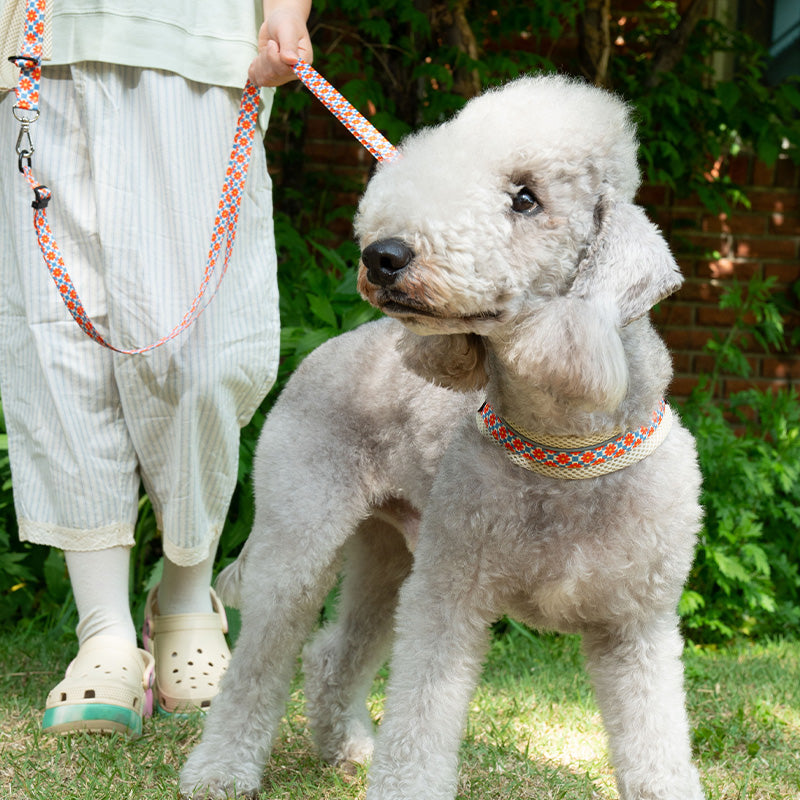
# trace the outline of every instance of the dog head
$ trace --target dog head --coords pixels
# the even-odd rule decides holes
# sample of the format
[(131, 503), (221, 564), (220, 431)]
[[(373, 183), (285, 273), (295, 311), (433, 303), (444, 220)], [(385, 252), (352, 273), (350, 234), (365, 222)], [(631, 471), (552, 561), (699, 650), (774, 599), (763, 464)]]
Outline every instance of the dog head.
[[(406, 342), (408, 360), (414, 368), (446, 384), (464, 389), (485, 381), (481, 345), (496, 336), (508, 337), (510, 331), (528, 329), (539, 318), (553, 317), (552, 307), (567, 299), (575, 306), (561, 312), (603, 318), (604, 326), (619, 331), (681, 285), (681, 277), (662, 237), (632, 201), (639, 182), (636, 136), (627, 105), (605, 91), (560, 76), (525, 77), (470, 101), (452, 121), (411, 136), (401, 144), (399, 158), (380, 165), (362, 197), (355, 225), (363, 252), (357, 285), (366, 299), (418, 335)], [(518, 359), (532, 356), (531, 348), (519, 346)], [(533, 358), (529, 368), (542, 370), (542, 359)]]

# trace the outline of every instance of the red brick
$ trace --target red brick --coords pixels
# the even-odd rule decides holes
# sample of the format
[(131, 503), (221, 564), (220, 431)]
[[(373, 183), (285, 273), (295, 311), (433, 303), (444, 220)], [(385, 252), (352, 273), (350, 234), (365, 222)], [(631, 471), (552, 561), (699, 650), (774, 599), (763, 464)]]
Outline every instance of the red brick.
[(688, 244), (692, 248), (704, 253), (708, 253), (714, 251), (721, 251), (726, 247), (727, 241), (727, 237), (722, 234), (706, 234), (701, 232), (683, 231), (678, 235), (684, 247)]
[(660, 303), (657, 309), (653, 309), (652, 316), (653, 320), (659, 327), (664, 328), (670, 326), (689, 326), (693, 324), (694, 320), (694, 306), (682, 303), (677, 303), (671, 300)]
[(800, 237), (800, 215), (796, 214), (787, 214), (780, 212), (774, 212), (768, 216), (769, 221), (768, 232), (773, 235)]
[(676, 293), (671, 296), (671, 300), (674, 302), (690, 303), (702, 299), (700, 286), (701, 284), (690, 276)]
[(670, 396), (678, 398), (687, 398), (698, 382), (698, 378), (694, 376), (675, 376), (670, 384), (669, 391)]
[(775, 166), (768, 166), (759, 160), (755, 160), (753, 167), (751, 185), (756, 186), (773, 187), (775, 178)]
[(761, 266), (759, 262), (739, 259), (723, 259), (711, 261), (698, 262), (698, 277), (705, 277), (721, 281), (733, 278), (743, 281), (747, 281), (754, 276), (761, 274)]
[(683, 351), (697, 351), (702, 350), (712, 334), (711, 331), (692, 328), (690, 329), (669, 329), (664, 332), (664, 338), (670, 350), (674, 352)]
[(736, 239), (734, 245), (734, 256), (740, 258), (793, 259), (797, 257), (798, 243), (789, 238), (747, 238), (743, 239)]
[(782, 284), (789, 284), (800, 279), (800, 261), (793, 261), (789, 262), (768, 262), (764, 264), (764, 273), (765, 277), (774, 277)]
[(752, 214), (733, 214), (729, 216), (725, 214), (704, 216), (702, 222), (702, 231), (709, 233), (721, 233), (732, 234), (734, 237), (738, 235), (761, 235), (766, 233), (769, 217), (765, 215), (760, 215)]
[(742, 185), (748, 185), (751, 181), (750, 177), (751, 173), (751, 160), (749, 156), (745, 155), (739, 155), (730, 159), (728, 165), (727, 174), (733, 182)]
[(678, 239), (686, 233), (698, 230), (700, 227), (702, 216), (700, 209), (692, 209), (668, 207), (668, 208), (659, 209), (659, 214), (665, 217), (669, 221), (663, 226), (670, 231), (671, 235)]
[(652, 207), (666, 205), (669, 199), (669, 190), (667, 186), (659, 185), (643, 184), (638, 190), (636, 198), (636, 203), (643, 206)]
[(672, 356), (673, 368), (676, 373), (691, 373), (694, 371), (692, 367), (692, 357), (690, 354), (681, 352), (675, 352), (671, 354)]
[(696, 207), (706, 208), (696, 193), (693, 193), (675, 200), (675, 207), (686, 208), (698, 208)]
[(800, 356), (791, 357), (789, 356), (785, 357), (765, 356), (761, 361), (761, 375), (766, 378), (783, 381), (791, 380), (794, 381), (800, 380)]
[(674, 255), (679, 268), (682, 274), (687, 278), (696, 275), (697, 263), (695, 259), (675, 254)]
[(721, 292), (719, 287), (711, 284), (708, 280), (703, 281), (691, 279), (689, 278), (672, 298), (684, 303), (697, 303), (716, 302)]
[(668, 239), (674, 226), (673, 225), (674, 217), (669, 208), (648, 209), (648, 217), (662, 232)]
[(728, 395), (755, 388), (763, 392), (774, 391), (785, 388), (789, 385), (788, 381), (782, 380), (772, 380), (753, 378), (754, 379), (731, 378), (726, 378), (723, 382), (723, 391), (725, 395)]
[(797, 188), (800, 184), (800, 168), (787, 157), (783, 156), (777, 161), (775, 169), (775, 178), (774, 185), (777, 187), (790, 188)]
[(725, 327), (728, 328), (733, 326), (736, 321), (736, 312), (730, 309), (722, 309), (717, 306), (697, 307), (697, 324), (701, 326)]
[(766, 211), (772, 213), (776, 212), (781, 213), (796, 211), (800, 208), (800, 192), (777, 189), (775, 190), (753, 190), (748, 193), (748, 198), (751, 204), (752, 211)]
[(710, 355), (701, 354), (693, 356), (691, 371), (696, 374), (705, 373), (710, 373), (714, 370), (716, 361), (715, 357)]

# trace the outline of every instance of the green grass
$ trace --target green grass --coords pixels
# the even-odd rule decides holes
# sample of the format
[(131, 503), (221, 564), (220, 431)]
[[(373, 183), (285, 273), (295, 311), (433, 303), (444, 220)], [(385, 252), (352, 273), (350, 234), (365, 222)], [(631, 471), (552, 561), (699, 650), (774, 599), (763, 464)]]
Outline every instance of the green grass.
[[(533, 636), (512, 628), (494, 641), (482, 682), (472, 702), (462, 753), (459, 800), (557, 800), (611, 800), (617, 796), (601, 724), (582, 662), (578, 641), (573, 637)], [(0, 634), (0, 798), (12, 800), (175, 799), (177, 772), (200, 733), (201, 720), (158, 718), (145, 722), (145, 734), (134, 742), (115, 736), (48, 737), (38, 730), (46, 692), (57, 682), (73, 654), (74, 642), (43, 634), (7, 632)], [(798, 800), (800, 790), (800, 642), (778, 641), (756, 645), (745, 644), (718, 650), (688, 647), (685, 656), (688, 696), (698, 763), (710, 800)], [(365, 795), (365, 770), (337, 770), (318, 762), (303, 713), (302, 694), (298, 680), (267, 772), (262, 797), (272, 800), (350, 800)], [(379, 676), (370, 699), (373, 715), (381, 716), (384, 680)]]

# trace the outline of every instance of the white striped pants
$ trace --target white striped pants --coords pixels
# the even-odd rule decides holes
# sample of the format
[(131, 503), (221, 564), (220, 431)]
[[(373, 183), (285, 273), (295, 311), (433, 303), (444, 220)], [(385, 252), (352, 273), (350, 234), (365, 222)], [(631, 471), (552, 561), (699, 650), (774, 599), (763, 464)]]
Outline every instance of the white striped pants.
[[(194, 325), (170, 342), (145, 355), (119, 355), (92, 342), (69, 316), (42, 260), (32, 223), (32, 192), (18, 171), (15, 144), (19, 128), (12, 115), (13, 93), (0, 100), (0, 389), (9, 441), (14, 495), (21, 539), (69, 550), (93, 550), (133, 543), (140, 480), (150, 496), (169, 560), (187, 567), (213, 555), (237, 478), (239, 433), (275, 380), (279, 347), (279, 325), (270, 182), (260, 141), (255, 144), (230, 268), (215, 299)], [(41, 118), (32, 126), (34, 175), (54, 192), (47, 214), (74, 284), (94, 324), (116, 347), (131, 348), (148, 344), (170, 331), (188, 309), (202, 279), (216, 209), (233, 138), (240, 96), (236, 90), (194, 84), (169, 73), (85, 62), (71, 67), (46, 67), (41, 89)]]

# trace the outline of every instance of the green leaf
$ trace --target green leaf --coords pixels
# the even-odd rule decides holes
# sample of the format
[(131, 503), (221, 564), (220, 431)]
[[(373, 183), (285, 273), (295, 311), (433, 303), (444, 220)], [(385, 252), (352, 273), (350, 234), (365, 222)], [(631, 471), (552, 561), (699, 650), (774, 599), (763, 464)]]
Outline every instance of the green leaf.
[(723, 108), (728, 112), (735, 108), (741, 97), (741, 92), (737, 85), (731, 81), (728, 81), (717, 84), (716, 89), (717, 95)]
[(322, 297), (315, 295), (307, 295), (310, 311), (319, 319), (323, 322), (332, 327), (338, 327), (338, 321), (334, 310), (328, 297)]
[(737, 559), (730, 556), (719, 550), (714, 550), (712, 554), (713, 559), (722, 574), (729, 579), (742, 582), (746, 582), (749, 576), (747, 571), (741, 562)]

